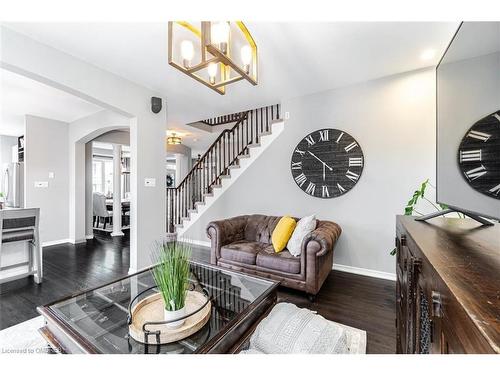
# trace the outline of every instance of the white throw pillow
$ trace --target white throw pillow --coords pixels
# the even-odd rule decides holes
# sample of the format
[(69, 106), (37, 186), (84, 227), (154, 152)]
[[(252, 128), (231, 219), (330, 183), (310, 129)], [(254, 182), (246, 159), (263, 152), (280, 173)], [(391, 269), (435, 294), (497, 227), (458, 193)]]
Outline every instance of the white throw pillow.
[(296, 257), (300, 256), (301, 252), (301, 247), (304, 237), (311, 232), (316, 229), (316, 220), (315, 215), (311, 215), (303, 218), (299, 220), (293, 233), (289, 241), (288, 240), (287, 248), (290, 253), (291, 254)]

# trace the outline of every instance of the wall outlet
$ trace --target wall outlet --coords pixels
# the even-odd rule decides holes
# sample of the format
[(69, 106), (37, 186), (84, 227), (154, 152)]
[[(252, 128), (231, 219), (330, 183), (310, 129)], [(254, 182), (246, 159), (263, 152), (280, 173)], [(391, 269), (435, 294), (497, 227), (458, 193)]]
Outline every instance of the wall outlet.
[(144, 181), (144, 186), (147, 187), (155, 187), (156, 185), (156, 179), (154, 178), (145, 178)]
[(49, 184), (48, 185), (48, 181), (37, 181), (34, 183), (34, 187), (37, 188), (48, 188)]
[(55, 175), (54, 172), (49, 172), (48, 177), (50, 179), (54, 179)]

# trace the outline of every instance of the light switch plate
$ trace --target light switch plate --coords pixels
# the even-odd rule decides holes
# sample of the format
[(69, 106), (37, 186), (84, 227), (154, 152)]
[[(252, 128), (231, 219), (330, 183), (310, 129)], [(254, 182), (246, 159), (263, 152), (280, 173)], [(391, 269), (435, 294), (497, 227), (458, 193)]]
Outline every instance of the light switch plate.
[(54, 172), (49, 172), (48, 175), (49, 180), (50, 179), (54, 179), (55, 175)]
[(289, 119), (290, 118), (290, 114), (287, 110), (287, 112), (285, 112), (285, 116), (284, 117), (285, 119)]
[(34, 187), (37, 188), (47, 188), (48, 186), (48, 181), (37, 181), (34, 183)]
[(144, 186), (147, 187), (155, 187), (156, 185), (156, 179), (154, 178), (145, 178), (144, 181)]

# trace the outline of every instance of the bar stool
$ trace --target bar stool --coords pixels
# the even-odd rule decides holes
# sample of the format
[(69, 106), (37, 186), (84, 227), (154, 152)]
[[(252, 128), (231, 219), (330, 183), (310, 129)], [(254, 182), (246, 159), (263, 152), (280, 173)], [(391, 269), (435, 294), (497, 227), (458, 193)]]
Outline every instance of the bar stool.
[[(3, 283), (33, 275), (36, 283), (39, 284), (42, 282), (42, 256), (39, 235), (39, 208), (33, 208), (29, 209), (16, 209), (0, 210), (0, 272), (25, 266), (27, 266), (28, 271), (8, 277), (0, 279), (0, 284)], [(2, 267), (2, 253), (6, 243), (25, 242), (29, 245), (28, 260)]]

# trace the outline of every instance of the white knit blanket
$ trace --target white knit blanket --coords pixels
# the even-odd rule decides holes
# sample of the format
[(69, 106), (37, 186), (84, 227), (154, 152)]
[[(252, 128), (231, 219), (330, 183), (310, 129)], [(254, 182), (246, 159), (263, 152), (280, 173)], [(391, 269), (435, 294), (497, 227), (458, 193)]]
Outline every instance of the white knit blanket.
[(244, 354), (358, 354), (366, 352), (366, 332), (330, 321), (310, 310), (298, 307), (289, 303), (278, 303), (270, 313), (257, 327), (250, 340), (249, 348), (240, 353)]

